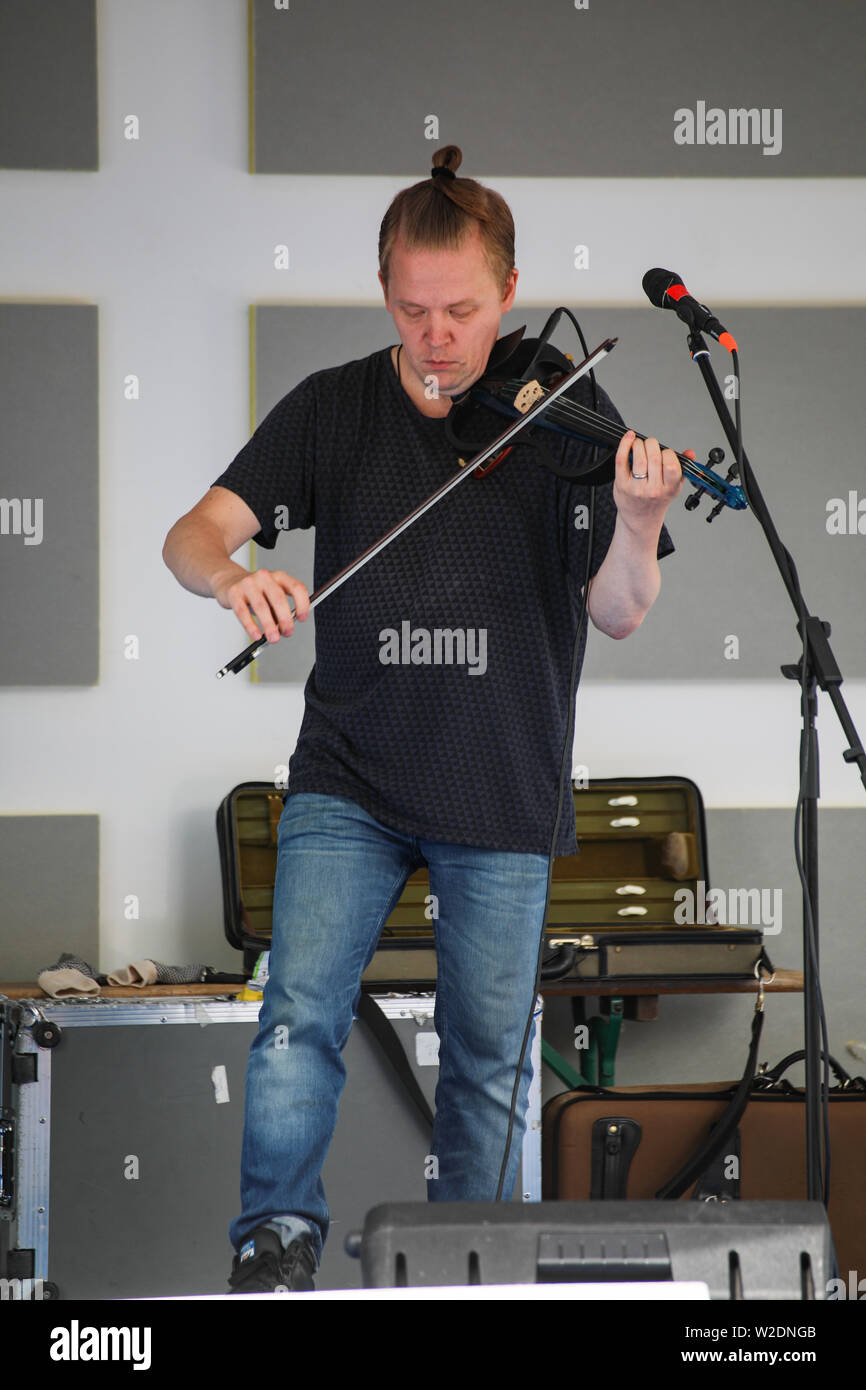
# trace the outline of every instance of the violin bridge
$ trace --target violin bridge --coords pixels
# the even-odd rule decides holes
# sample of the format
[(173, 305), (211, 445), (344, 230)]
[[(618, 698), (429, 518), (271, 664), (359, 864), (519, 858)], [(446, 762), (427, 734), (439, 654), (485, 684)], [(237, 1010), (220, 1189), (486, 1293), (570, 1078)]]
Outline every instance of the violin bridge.
[(526, 414), (533, 405), (545, 395), (544, 391), (539, 382), (535, 380), (526, 384), (516, 395), (513, 403), (515, 408), (522, 414)]

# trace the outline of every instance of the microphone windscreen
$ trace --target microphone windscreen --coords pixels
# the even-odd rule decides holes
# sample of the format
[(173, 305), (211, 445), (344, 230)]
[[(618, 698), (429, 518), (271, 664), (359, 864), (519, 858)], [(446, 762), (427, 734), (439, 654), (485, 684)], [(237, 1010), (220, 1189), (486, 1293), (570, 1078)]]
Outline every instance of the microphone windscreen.
[(673, 272), (659, 268), (655, 268), (648, 271), (643, 278), (642, 283), (643, 289), (651, 303), (656, 307), (664, 308), (669, 307), (665, 302), (665, 294), (671, 286), (680, 283), (680, 277)]

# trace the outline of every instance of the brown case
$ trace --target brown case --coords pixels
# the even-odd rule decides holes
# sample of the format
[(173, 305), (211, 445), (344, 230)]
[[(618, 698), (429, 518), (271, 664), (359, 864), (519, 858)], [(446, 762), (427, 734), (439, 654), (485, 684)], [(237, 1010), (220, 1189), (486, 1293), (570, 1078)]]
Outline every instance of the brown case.
[[(627, 1087), (611, 1089), (586, 1086), (552, 1097), (542, 1111), (543, 1200), (653, 1200), (666, 1182), (693, 1156), (724, 1112), (738, 1083), (672, 1085), (666, 1088)], [(795, 1053), (766, 1076), (756, 1077), (736, 1135), (725, 1147), (727, 1151), (679, 1199), (724, 1197), (757, 1200), (799, 1201), (807, 1199), (805, 1155), (805, 1093), (779, 1076), (785, 1065), (803, 1056)], [(866, 1078), (850, 1078), (834, 1063), (840, 1081), (829, 1092), (831, 1150), (829, 1219), (835, 1242), (841, 1278), (846, 1281), (851, 1270), (866, 1274), (866, 1194), (863, 1182), (863, 1154), (866, 1141)], [(737, 1157), (736, 1169), (728, 1160)]]

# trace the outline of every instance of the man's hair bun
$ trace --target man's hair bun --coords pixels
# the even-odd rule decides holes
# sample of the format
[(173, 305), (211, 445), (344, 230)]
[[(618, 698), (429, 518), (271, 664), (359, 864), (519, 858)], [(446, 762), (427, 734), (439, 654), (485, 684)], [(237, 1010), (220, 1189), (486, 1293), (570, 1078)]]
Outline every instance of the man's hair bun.
[(462, 153), (458, 146), (448, 145), (434, 152), (432, 177), (436, 177), (439, 170), (454, 177), (462, 162)]

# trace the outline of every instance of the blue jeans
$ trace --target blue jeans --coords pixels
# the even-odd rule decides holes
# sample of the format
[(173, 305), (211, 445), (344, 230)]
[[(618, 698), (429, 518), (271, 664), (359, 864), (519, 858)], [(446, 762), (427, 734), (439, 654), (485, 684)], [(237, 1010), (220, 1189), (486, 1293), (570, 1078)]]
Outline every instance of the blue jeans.
[[(308, 1228), (319, 1260), (328, 1232), (330, 1215), (320, 1174), (334, 1133), (346, 1072), (342, 1058), (360, 993), (360, 978), (375, 952), (382, 928), (412, 871), (428, 865), (438, 974), (434, 1021), (441, 1045), (431, 1152), (438, 1159), (438, 1179), (426, 1185), (429, 1199), (492, 1201), (496, 1196), (522, 1039), (535, 999), (535, 978), (546, 901), (548, 857), (540, 854), (503, 852), (423, 839), (384, 827), (351, 799), (299, 792), (287, 797), (279, 825), (270, 968), (247, 1070), (241, 1185), (242, 1214), (230, 1225), (230, 1240), (237, 1250), (257, 1226), (271, 1224), (284, 1241)], [(518, 1172), (532, 1070), (529, 1033), (501, 1197), (511, 1199)]]

